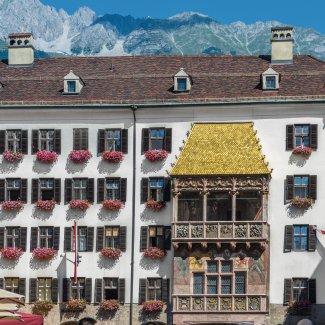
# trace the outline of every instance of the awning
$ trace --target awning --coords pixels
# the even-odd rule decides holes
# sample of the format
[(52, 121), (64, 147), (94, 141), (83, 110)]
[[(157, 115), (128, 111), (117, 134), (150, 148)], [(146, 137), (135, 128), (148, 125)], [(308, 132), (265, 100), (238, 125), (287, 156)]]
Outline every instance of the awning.
[(43, 325), (43, 317), (39, 315), (29, 314), (25, 313), (17, 312), (0, 319), (0, 325)]

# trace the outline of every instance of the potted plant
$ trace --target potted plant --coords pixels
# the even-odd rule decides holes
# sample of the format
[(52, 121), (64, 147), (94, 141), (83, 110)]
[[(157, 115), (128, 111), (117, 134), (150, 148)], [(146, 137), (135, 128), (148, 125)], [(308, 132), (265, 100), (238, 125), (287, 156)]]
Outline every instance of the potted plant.
[(75, 163), (80, 163), (87, 162), (92, 156), (91, 152), (88, 150), (73, 150), (75, 151), (71, 151), (69, 155), (69, 159)]
[(52, 248), (47, 248), (43, 247), (45, 248), (35, 248), (32, 252), (32, 254), (35, 259), (42, 260), (50, 260), (56, 256), (57, 252), (57, 251)]
[(113, 260), (117, 260), (122, 254), (121, 250), (119, 249), (109, 248), (105, 248), (100, 251), (102, 255)]
[(293, 301), (291, 302), (290, 302), (289, 306), (287, 309), (287, 313), (291, 315), (301, 316), (310, 315), (311, 313), (311, 305), (309, 301)]
[(71, 200), (69, 204), (70, 209), (77, 209), (84, 210), (88, 209), (90, 205), (88, 201), (86, 200)]
[(159, 211), (166, 207), (166, 202), (164, 201), (156, 201), (151, 199), (146, 202), (146, 208), (152, 209), (155, 212)]
[(23, 254), (24, 253), (22, 249), (21, 248), (11, 247), (7, 247), (2, 249), (1, 250), (1, 256), (6, 259), (13, 260), (18, 260)]
[(102, 203), (103, 208), (106, 210), (111, 210), (116, 211), (120, 209), (121, 209), (122, 205), (122, 202), (118, 200), (111, 200), (107, 199), (109, 200), (104, 200)]
[(152, 149), (154, 150), (149, 150), (145, 152), (145, 158), (152, 162), (165, 160), (166, 159), (168, 155), (168, 151), (167, 151), (163, 149)]
[(102, 159), (108, 162), (113, 163), (118, 163), (122, 161), (124, 156), (122, 151), (104, 151), (102, 154)]
[(6, 210), (7, 211), (13, 211), (20, 210), (23, 206), (22, 202), (20, 200), (16, 200), (14, 201), (6, 201), (2, 202), (2, 209)]
[(289, 201), (291, 205), (292, 206), (303, 209), (307, 209), (312, 206), (313, 202), (314, 201), (310, 198), (306, 198), (308, 197), (304, 198), (294, 198)]
[(55, 207), (56, 203), (56, 201), (54, 200), (39, 200), (35, 203), (35, 207), (38, 209), (48, 211), (53, 211)]
[(99, 305), (99, 309), (103, 311), (114, 312), (118, 310), (120, 305), (118, 300), (112, 299), (108, 300), (103, 300)]
[(311, 155), (313, 150), (312, 149), (312, 148), (305, 146), (301, 145), (303, 146), (298, 146), (293, 149), (292, 153), (296, 155), (300, 155), (304, 157), (307, 157)]
[(145, 249), (144, 252), (144, 256), (153, 260), (160, 260), (165, 257), (165, 251), (157, 247), (150, 247), (152, 248)]
[(34, 314), (43, 315), (41, 316), (46, 316), (51, 309), (53, 308), (53, 304), (49, 301), (45, 301), (37, 300), (33, 305), (32, 309)]
[(85, 300), (83, 299), (71, 299), (66, 303), (65, 304), (65, 308), (70, 311), (81, 311), (85, 309), (87, 304)]
[(144, 312), (149, 314), (154, 313), (158, 313), (162, 311), (164, 306), (162, 301), (160, 300), (150, 300), (145, 302), (144, 301), (142, 309), (143, 311)]
[(7, 150), (3, 152), (3, 159), (8, 162), (13, 163), (20, 161), (23, 159), (23, 154), (19, 152), (13, 152), (9, 150)]
[(55, 151), (43, 150), (42, 151), (38, 151), (36, 154), (36, 159), (41, 162), (44, 163), (53, 163), (57, 160), (58, 156), (58, 155)]

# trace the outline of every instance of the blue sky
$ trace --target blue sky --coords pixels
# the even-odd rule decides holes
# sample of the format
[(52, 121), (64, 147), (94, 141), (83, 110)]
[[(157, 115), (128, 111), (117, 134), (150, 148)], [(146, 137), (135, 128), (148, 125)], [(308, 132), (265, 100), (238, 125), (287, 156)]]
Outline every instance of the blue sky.
[(276, 20), (288, 24), (297, 26), (310, 27), (320, 32), (325, 33), (325, 24), (324, 20), (325, 4), (325, 0), (288, 0), (284, 1), (242, 0), (39, 0), (42, 2), (58, 8), (63, 8), (70, 14), (82, 6), (88, 6), (99, 15), (107, 13), (115, 13), (123, 15), (131, 15), (135, 17), (143, 17), (150, 16), (156, 18), (165, 18), (184, 11), (197, 11), (207, 15), (222, 23), (228, 23), (239, 20), (250, 23), (260, 20), (264, 21), (269, 20)]

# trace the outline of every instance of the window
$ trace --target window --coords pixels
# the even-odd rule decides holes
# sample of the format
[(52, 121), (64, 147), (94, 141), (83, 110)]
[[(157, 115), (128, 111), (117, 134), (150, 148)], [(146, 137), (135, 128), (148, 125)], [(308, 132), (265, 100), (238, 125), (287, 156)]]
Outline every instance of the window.
[(284, 279), (284, 305), (288, 305), (290, 302), (295, 301), (297, 302), (302, 301), (308, 301), (312, 304), (316, 304), (316, 279), (300, 278), (295, 278), (291, 279)]
[(212, 192), (208, 195), (207, 200), (207, 220), (210, 221), (231, 221), (232, 219), (232, 199), (228, 192)]
[(238, 294), (245, 294), (246, 292), (246, 273), (244, 272), (236, 272), (235, 275), (235, 293)]
[(190, 76), (185, 72), (183, 68), (181, 68), (178, 72), (178, 73), (174, 75), (174, 91), (178, 92), (182, 92), (189, 91), (191, 88), (191, 83)]
[(8, 150), (14, 152), (22, 152), (21, 143), (22, 138), (21, 130), (7, 130), (6, 135), (7, 142), (6, 145), (6, 150)]
[(307, 250), (308, 246), (308, 226), (295, 225), (294, 228), (294, 250)]
[(7, 247), (14, 247), (19, 248), (20, 246), (20, 228), (18, 227), (8, 227), (7, 230), (6, 237), (7, 243)]
[(292, 284), (292, 292), (293, 300), (296, 301), (307, 301), (308, 299), (308, 280), (306, 279), (293, 279)]
[(299, 146), (305, 146), (310, 147), (310, 126), (308, 125), (295, 125), (294, 128), (294, 144), (296, 147)]
[(199, 192), (194, 191), (196, 192), (182, 192), (178, 200), (178, 221), (202, 221), (203, 219), (203, 210), (202, 197)]
[(308, 190), (309, 180), (309, 176), (294, 176), (294, 197), (297, 198), (304, 198), (308, 197)]
[(77, 229), (78, 233), (77, 235), (78, 239), (78, 251), (87, 251), (87, 227), (78, 227)]
[(67, 81), (67, 87), (68, 93), (76, 93), (76, 81)]
[(158, 149), (164, 149), (165, 145), (165, 129), (163, 128), (153, 128), (149, 129), (149, 150)]
[(177, 90), (180, 91), (186, 91), (187, 89), (187, 79), (185, 78), (177, 78)]
[(39, 133), (39, 150), (43, 150), (54, 151), (54, 134), (55, 134), (54, 130), (40, 130)]
[(149, 194), (149, 198), (150, 200), (159, 201), (163, 201), (164, 199), (164, 178), (150, 178), (150, 182), (149, 186), (150, 186)]
[(74, 94), (76, 94), (80, 93), (84, 85), (80, 77), (75, 74), (74, 73), (71, 69), (70, 71), (64, 78), (64, 86), (63, 95)]
[(76, 283), (75, 284), (73, 279), (71, 279), (71, 298), (74, 299), (85, 299), (85, 278), (78, 278)]
[(38, 278), (38, 300), (47, 301), (51, 301), (52, 299), (52, 279), (50, 278)]
[(162, 226), (149, 226), (149, 243), (148, 248), (155, 247), (162, 249), (164, 249), (164, 243), (165, 239), (164, 232), (164, 227)]
[(121, 144), (121, 130), (119, 129), (107, 129), (105, 133), (105, 150), (110, 151), (122, 151)]
[(276, 77), (274, 76), (266, 76), (266, 88), (269, 89), (276, 89)]
[(105, 248), (119, 248), (120, 246), (120, 237), (119, 239), (120, 232), (120, 228), (118, 227), (105, 227), (105, 234), (104, 241)]
[(53, 227), (40, 227), (39, 230), (39, 247), (42, 248), (53, 248)]
[(108, 179), (110, 178), (106, 179), (106, 198), (112, 200), (120, 200), (121, 198), (120, 179)]
[(147, 281), (147, 299), (150, 300), (162, 300), (162, 279), (160, 278), (148, 278)]
[(54, 179), (40, 179), (40, 200), (50, 200), (54, 199)]
[(317, 237), (316, 236), (316, 226), (310, 225), (286, 225), (284, 235), (284, 252), (297, 251), (297, 252), (302, 251), (307, 251), (312, 252), (316, 250)]
[(202, 273), (193, 273), (193, 293), (196, 294), (203, 294), (204, 292), (204, 274)]
[(119, 298), (118, 295), (118, 278), (104, 278), (104, 300), (108, 300), (113, 299), (117, 300)]
[(73, 131), (73, 150), (88, 150), (88, 128), (74, 128)]
[(76, 200), (87, 200), (88, 196), (87, 186), (88, 180), (86, 179), (74, 179), (73, 182), (73, 199)]
[(279, 89), (279, 73), (278, 73), (270, 67), (263, 73), (262, 72), (262, 76), (263, 90), (275, 90)]
[(261, 216), (261, 201), (262, 199), (260, 194), (256, 191), (239, 191), (239, 192), (236, 198), (236, 221), (259, 220)]
[(5, 278), (5, 290), (18, 294), (19, 294), (19, 278)]
[(7, 179), (6, 184), (6, 200), (9, 201), (13, 201), (20, 200), (21, 198), (21, 180), (19, 179)]

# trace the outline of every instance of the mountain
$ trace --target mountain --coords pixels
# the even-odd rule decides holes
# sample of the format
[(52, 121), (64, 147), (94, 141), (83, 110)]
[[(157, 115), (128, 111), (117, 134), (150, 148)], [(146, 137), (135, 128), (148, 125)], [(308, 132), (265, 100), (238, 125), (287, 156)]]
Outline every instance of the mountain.
[[(203, 14), (194, 12), (184, 12), (166, 19), (144, 18), (137, 18), (115, 14), (107, 14), (100, 17), (90, 9), (86, 7), (81, 8), (70, 16), (62, 9), (58, 10), (42, 3), (38, 0), (0, 0), (0, 56), (6, 56), (6, 48), (5, 43), (8, 33), (32, 31), (35, 38), (34, 45), (37, 50), (36, 55), (40, 57), (70, 55), (163, 55), (176, 54), (180, 55), (191, 54), (228, 54), (257, 55), (270, 53), (270, 27), (277, 25), (285, 25), (280, 22), (275, 21), (246, 24), (242, 22), (235, 22), (228, 25), (219, 22)], [(298, 54), (311, 54), (325, 61), (325, 35), (312, 29), (296, 26), (294, 36), (295, 40), (294, 51)]]

